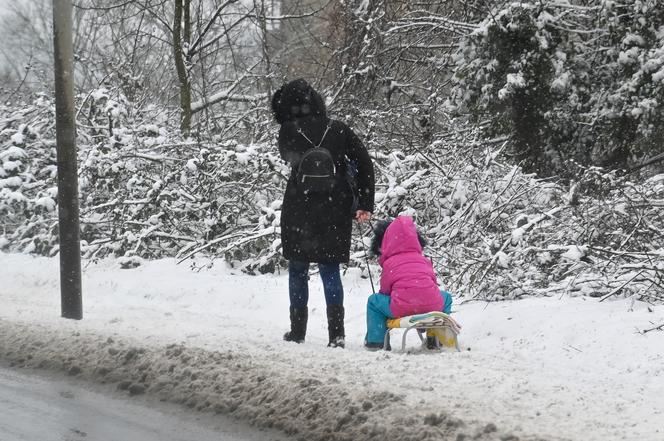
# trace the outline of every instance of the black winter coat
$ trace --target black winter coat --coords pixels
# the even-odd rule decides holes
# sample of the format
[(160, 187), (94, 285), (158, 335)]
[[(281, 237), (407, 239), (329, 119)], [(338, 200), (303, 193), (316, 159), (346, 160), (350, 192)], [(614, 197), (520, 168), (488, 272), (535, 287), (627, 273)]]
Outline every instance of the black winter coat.
[[(323, 263), (346, 263), (349, 259), (352, 230), (352, 224), (355, 214), (352, 210), (353, 194), (347, 175), (347, 158), (355, 162), (357, 167), (358, 204), (356, 210), (374, 211), (374, 172), (371, 158), (360, 140), (350, 128), (342, 122), (328, 119), (325, 115), (315, 115), (283, 122), (279, 134), (279, 150), (282, 158), (291, 164), (292, 168), (283, 200), (281, 216), (281, 237), (284, 257), (290, 260)], [(314, 143), (319, 143), (329, 123), (330, 128), (321, 145), (329, 151), (334, 159), (337, 172), (337, 180), (334, 190), (330, 195), (312, 194), (305, 195), (297, 186), (296, 171), (301, 155), (313, 146), (297, 129), (301, 128), (304, 134)]]

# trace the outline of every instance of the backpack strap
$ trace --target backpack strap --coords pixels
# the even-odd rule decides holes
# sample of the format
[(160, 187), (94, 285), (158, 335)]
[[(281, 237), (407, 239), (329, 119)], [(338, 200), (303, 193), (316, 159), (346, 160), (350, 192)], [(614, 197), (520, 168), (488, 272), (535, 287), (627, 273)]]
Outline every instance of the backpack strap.
[(320, 148), (331, 126), (332, 125), (328, 124), (320, 142), (316, 145), (310, 138), (305, 135), (301, 128), (298, 128), (297, 131), (300, 134), (315, 148)]

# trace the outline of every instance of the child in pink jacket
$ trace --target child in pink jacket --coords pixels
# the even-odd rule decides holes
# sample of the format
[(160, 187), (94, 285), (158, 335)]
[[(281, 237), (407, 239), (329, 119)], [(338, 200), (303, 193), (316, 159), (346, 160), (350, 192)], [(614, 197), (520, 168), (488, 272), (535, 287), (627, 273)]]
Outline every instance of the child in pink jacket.
[(424, 240), (418, 233), (412, 218), (407, 216), (400, 216), (391, 222), (381, 222), (375, 227), (372, 248), (374, 255), (380, 256), (378, 261), (382, 268), (379, 293), (374, 293), (369, 297), (367, 307), (367, 332), (364, 345), (368, 349), (382, 349), (387, 319), (435, 311), (442, 311), (448, 314), (451, 310), (452, 298), (448, 292), (440, 290), (431, 261), (423, 255)]

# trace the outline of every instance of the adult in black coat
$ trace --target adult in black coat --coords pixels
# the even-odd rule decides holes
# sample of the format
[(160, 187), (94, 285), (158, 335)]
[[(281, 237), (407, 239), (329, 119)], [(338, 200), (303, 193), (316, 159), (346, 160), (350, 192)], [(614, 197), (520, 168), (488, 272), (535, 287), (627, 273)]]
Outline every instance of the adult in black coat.
[[(349, 261), (353, 217), (361, 223), (369, 219), (374, 208), (374, 170), (369, 154), (356, 134), (345, 123), (327, 118), (326, 107), (321, 97), (303, 78), (284, 84), (272, 97), (272, 108), (275, 119), (281, 125), (278, 140), (281, 157), (292, 166), (283, 201), (281, 216), (281, 235), (283, 254), (289, 261), (289, 286), (291, 329), (283, 338), (288, 341), (303, 342), (306, 335), (308, 291), (308, 269), (311, 262), (317, 262), (323, 283), (326, 299), (329, 336), (329, 346), (344, 346), (344, 324), (343, 291), (339, 271), (339, 264)], [(297, 171), (302, 155), (317, 144), (329, 151), (333, 159), (336, 171), (333, 189), (328, 193), (307, 193), (298, 186)], [(355, 198), (349, 179), (349, 163), (353, 163), (357, 169)]]

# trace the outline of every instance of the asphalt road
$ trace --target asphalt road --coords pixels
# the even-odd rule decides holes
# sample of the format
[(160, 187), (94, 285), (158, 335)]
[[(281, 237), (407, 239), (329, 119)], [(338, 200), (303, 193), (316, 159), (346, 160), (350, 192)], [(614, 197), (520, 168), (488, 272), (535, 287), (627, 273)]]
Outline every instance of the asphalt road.
[(143, 398), (132, 399), (68, 379), (29, 371), (11, 370), (0, 367), (0, 441), (220, 441), (284, 441), (286, 437), (274, 432), (263, 432), (219, 416), (196, 413), (178, 406), (155, 402)]

